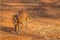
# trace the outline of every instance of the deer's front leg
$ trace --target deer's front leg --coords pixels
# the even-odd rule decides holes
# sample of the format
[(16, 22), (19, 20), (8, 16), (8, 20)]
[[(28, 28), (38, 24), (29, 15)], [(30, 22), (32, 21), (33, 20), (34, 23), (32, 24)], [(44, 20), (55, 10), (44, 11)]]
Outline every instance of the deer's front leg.
[(18, 32), (19, 26), (17, 23), (15, 26), (15, 32)]
[(18, 23), (20, 24), (15, 25), (15, 31), (17, 34), (21, 34), (21, 31), (23, 24), (22, 24)]

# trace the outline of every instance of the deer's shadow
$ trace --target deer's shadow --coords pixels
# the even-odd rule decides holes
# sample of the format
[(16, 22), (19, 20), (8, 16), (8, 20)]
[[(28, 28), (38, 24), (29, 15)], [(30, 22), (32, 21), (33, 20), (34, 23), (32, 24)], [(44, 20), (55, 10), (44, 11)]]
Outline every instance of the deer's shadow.
[(0, 30), (8, 33), (15, 34), (15, 29), (10, 27), (6, 27), (0, 26)]

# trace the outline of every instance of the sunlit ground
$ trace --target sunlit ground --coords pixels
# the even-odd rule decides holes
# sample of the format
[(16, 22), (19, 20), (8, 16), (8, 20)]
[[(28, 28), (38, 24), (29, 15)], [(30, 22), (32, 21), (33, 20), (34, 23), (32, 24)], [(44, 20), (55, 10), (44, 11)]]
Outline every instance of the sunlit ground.
[[(16, 15), (16, 11), (18, 11), (16, 6), (15, 8), (13, 7), (10, 9), (12, 10), (7, 10), (8, 11), (4, 10), (6, 11), (0, 11), (0, 20), (1, 18), (0, 23), (0, 40), (60, 40), (60, 18), (54, 18), (50, 17), (52, 18), (48, 17), (40, 17), (28, 19), (27, 23), (24, 23), (24, 24), (21, 30), (21, 34), (19, 35), (17, 35), (17, 34), (14, 29), (15, 29), (14, 25), (13, 24), (13, 20), (12, 19), (14, 18), (12, 18), (15, 13)], [(45, 11), (47, 14), (56, 16), (56, 12), (57, 13), (60, 13), (60, 9), (58, 8), (54, 9), (56, 8), (51, 8), (47, 6), (48, 7), (45, 7), (41, 6), (45, 9), (47, 10)], [(41, 0), (41, 2), (49, 3), (53, 2), (57, 2), (53, 0), (54, 1), (50, 0)], [(4, 7), (6, 9), (8, 8), (9, 9), (7, 6), (6, 8)], [(44, 11), (43, 9), (42, 11)], [(19, 9), (19, 6), (18, 7)], [(24, 6), (23, 5), (23, 7), (24, 7)], [(13, 11), (12, 9), (13, 8)], [(15, 9), (16, 9), (16, 10), (15, 11)], [(58, 15), (60, 14), (57, 15), (59, 17)], [(43, 16), (43, 15), (42, 14), (42, 16)], [(27, 25), (26, 26), (26, 24), (27, 24)]]
[[(9, 23), (4, 22), (2, 25), (5, 23), (8, 25), (4, 26), (1, 26), (0, 35), (0, 39), (3, 40), (14, 40), (12, 39), (17, 40), (17, 39), (20, 40), (34, 40), (32, 39), (37, 40), (60, 40), (60, 19), (58, 19), (58, 20), (54, 18), (55, 19), (50, 18), (52, 19), (48, 18), (34, 18), (36, 19), (32, 19), (28, 20), (27, 25), (23, 26), (21, 30), (21, 35), (17, 35), (14, 30), (14, 26), (11, 27), (7, 24)], [(9, 25), (11, 23), (10, 21)], [(26, 26), (27, 26), (27, 27), (26, 28)]]

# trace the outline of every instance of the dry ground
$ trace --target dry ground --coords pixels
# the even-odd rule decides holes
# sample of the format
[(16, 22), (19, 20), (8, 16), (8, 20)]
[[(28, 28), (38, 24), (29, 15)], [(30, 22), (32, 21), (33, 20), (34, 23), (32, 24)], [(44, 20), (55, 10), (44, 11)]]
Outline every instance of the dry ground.
[(17, 35), (14, 31), (14, 27), (2, 27), (1, 25), (0, 30), (0, 40), (60, 40), (60, 19), (57, 20), (56, 18), (54, 19), (50, 18), (52, 19), (48, 18), (38, 18), (34, 19), (32, 21), (32, 19), (27, 22), (28, 24), (27, 23), (28, 26), (26, 30), (26, 27), (22, 27), (22, 30), (21, 35)]
[[(22, 27), (22, 29), (21, 29), (21, 35), (18, 35), (14, 32), (14, 26), (12, 22), (12, 17), (14, 14), (16, 14), (17, 11), (21, 9), (21, 7), (20, 6), (18, 6), (17, 7), (15, 6), (10, 8), (10, 7), (3, 6), (2, 7), (0, 6), (0, 9), (2, 8), (2, 10), (0, 10), (0, 40), (60, 40), (60, 19), (59, 18), (35, 18), (35, 19), (30, 19), (30, 20), (28, 20), (28, 22), (27, 22), (27, 28), (26, 28), (26, 25)], [(41, 2), (43, 2), (43, 3), (53, 3), (53, 2), (57, 2), (56, 7), (54, 7), (53, 6), (51, 7), (47, 5), (45, 6), (43, 5), (41, 7), (43, 7), (43, 9), (46, 9), (44, 13), (46, 13), (52, 15), (60, 17), (59, 13), (60, 13), (60, 7), (59, 6), (60, 6), (60, 2), (57, 2), (57, 0), (40, 0)], [(7, 0), (6, 1), (4, 0), (2, 1), (2, 0), (0, 0), (0, 4), (1, 4), (1, 1), (3, 5), (4, 3), (10, 3), (10, 2), (13, 3), (13, 2), (17, 2), (17, 3), (20, 2), (20, 0), (17, 0), (15, 1), (15, 0), (10, 1), (10, 0)], [(24, 0), (28, 2), (27, 0)], [(22, 7), (25, 8), (25, 6)], [(23, 0), (21, 0), (23, 2)], [(31, 1), (31, 0), (28, 0)], [(41, 10), (44, 11), (44, 10)], [(58, 14), (58, 15), (55, 15)], [(17, 1), (19, 1), (17, 2)], [(3, 2), (5, 2), (3, 3)], [(33, 0), (34, 1), (34, 0)], [(54, 5), (55, 5), (55, 4)], [(58, 7), (58, 8), (57, 7)], [(59, 16), (58, 15), (59, 15)]]

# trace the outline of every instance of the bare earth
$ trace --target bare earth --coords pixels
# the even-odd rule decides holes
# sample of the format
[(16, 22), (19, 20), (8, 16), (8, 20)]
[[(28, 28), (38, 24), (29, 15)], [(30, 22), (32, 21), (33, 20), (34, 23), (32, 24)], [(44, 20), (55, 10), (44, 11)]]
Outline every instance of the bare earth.
[[(60, 40), (60, 19), (56, 20), (58, 19), (54, 19), (44, 18), (39, 18), (41, 19), (36, 18), (36, 21), (35, 19), (33, 23), (33, 19), (32, 21), (28, 21), (28, 30), (27, 28), (28, 32), (26, 32), (26, 30), (23, 26), (22, 31), (21, 35), (17, 35), (14, 31), (14, 28), (12, 27), (0, 27), (0, 40)], [(36, 26), (37, 26), (37, 27), (36, 28)], [(40, 27), (39, 28), (39, 26), (40, 26)]]

